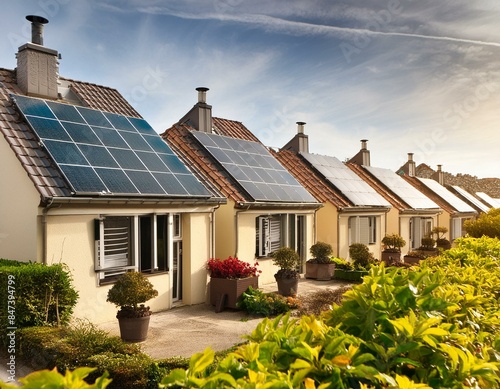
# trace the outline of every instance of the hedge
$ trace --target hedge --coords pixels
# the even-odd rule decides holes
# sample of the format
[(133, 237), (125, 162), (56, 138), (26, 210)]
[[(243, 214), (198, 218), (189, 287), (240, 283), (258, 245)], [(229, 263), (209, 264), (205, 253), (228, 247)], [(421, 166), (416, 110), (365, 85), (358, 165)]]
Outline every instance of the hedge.
[(2, 329), (9, 327), (23, 328), (32, 326), (53, 325), (65, 324), (69, 322), (78, 298), (78, 292), (73, 288), (71, 275), (64, 264), (44, 265), (40, 263), (29, 263), (0, 259), (0, 317), (0, 325)]

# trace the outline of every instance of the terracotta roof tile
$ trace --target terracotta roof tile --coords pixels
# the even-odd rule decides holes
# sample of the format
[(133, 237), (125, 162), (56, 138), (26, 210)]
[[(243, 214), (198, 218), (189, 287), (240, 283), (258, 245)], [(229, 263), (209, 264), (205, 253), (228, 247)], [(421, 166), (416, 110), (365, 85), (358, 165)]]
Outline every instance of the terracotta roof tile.
[(336, 191), (321, 177), (305, 163), (303, 159), (293, 151), (281, 150), (278, 152), (272, 151), (273, 154), (286, 169), (296, 178), (298, 182), (308, 190), (318, 201), (323, 203), (328, 201), (337, 207), (338, 209), (354, 205)]
[(250, 131), (240, 122), (221, 118), (213, 117), (212, 120), (212, 124), (215, 134), (222, 135), (244, 140), (247, 140), (261, 143), (257, 137)]

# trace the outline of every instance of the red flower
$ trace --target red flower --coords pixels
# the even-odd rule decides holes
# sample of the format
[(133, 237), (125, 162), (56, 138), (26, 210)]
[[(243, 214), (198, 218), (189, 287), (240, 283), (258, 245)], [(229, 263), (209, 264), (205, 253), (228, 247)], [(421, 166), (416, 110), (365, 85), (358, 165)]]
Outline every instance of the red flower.
[(257, 269), (258, 263), (256, 262), (252, 267), (248, 262), (242, 261), (237, 258), (229, 257), (225, 260), (221, 260), (217, 258), (213, 258), (208, 261), (207, 265), (207, 269), (209, 270), (211, 277), (216, 278), (225, 278), (234, 279), (259, 276), (258, 275), (262, 271)]

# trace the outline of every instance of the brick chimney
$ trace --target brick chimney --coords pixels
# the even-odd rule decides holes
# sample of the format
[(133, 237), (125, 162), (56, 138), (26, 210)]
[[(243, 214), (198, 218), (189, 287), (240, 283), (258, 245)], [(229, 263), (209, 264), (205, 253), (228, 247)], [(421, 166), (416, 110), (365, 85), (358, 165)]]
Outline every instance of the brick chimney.
[(43, 27), (49, 21), (41, 16), (30, 15), (25, 18), (31, 22), (32, 30), (32, 42), (23, 45), (19, 47), (17, 55), (17, 66), (16, 70), (17, 74), (17, 84), (24, 93), (31, 96), (35, 96), (52, 99), (57, 99), (58, 95), (58, 52), (43, 46)]
[(304, 132), (304, 127), (306, 123), (304, 122), (296, 122), (297, 126), (297, 133), (281, 150), (292, 150), (290, 151), (309, 153), (308, 136)]
[(365, 166), (370, 166), (370, 152), (367, 148), (367, 144), (368, 140), (366, 139), (362, 139), (361, 142), (361, 148), (359, 152), (353, 157), (348, 162), (352, 163)]
[(195, 89), (198, 93), (198, 102), (193, 107), (179, 122), (182, 123), (186, 123), (201, 132), (212, 133), (212, 106), (206, 103), (206, 92), (210, 89), (205, 87), (199, 87)]

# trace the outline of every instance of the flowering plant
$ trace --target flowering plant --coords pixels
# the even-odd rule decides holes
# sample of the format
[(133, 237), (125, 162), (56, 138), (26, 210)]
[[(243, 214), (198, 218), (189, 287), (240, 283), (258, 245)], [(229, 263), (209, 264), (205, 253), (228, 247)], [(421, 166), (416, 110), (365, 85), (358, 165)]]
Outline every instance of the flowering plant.
[(225, 278), (234, 279), (250, 277), (256, 277), (262, 271), (257, 269), (258, 261), (252, 266), (248, 263), (237, 258), (229, 256), (226, 260), (221, 260), (217, 258), (213, 258), (208, 261), (207, 268), (209, 270), (211, 277), (216, 278)]

